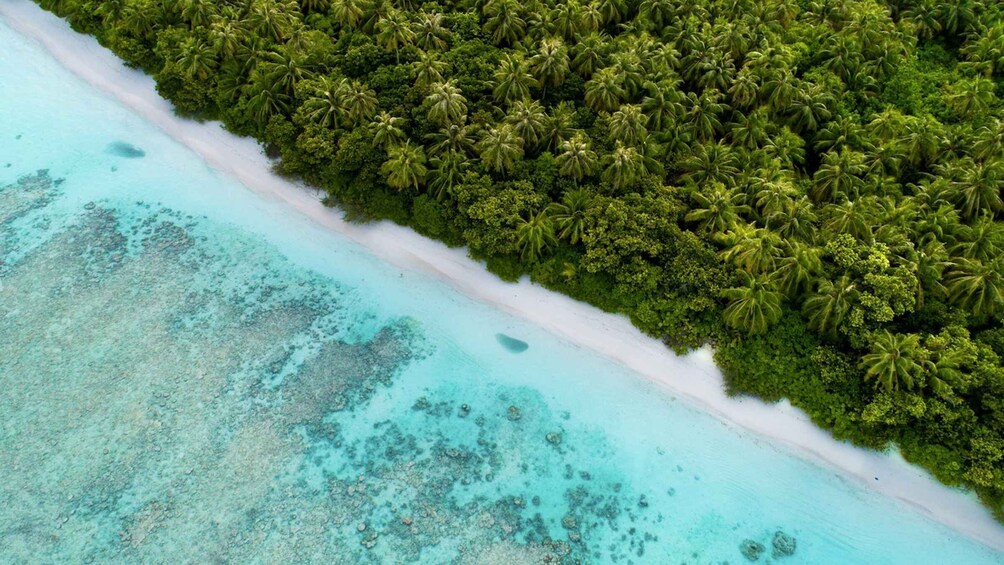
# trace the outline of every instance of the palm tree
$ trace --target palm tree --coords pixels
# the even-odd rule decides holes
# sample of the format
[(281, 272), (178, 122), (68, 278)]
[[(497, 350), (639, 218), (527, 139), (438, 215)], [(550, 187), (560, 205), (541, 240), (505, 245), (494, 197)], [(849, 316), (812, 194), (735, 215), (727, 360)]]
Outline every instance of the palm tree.
[(548, 213), (557, 225), (559, 238), (568, 239), (571, 244), (575, 245), (581, 240), (585, 230), (586, 222), (586, 213), (592, 201), (592, 196), (586, 189), (578, 188), (564, 193), (561, 202), (552, 202), (547, 209)]
[[(981, 216), (970, 225), (963, 225), (958, 227), (958, 241), (950, 248), (954, 254), (966, 259), (974, 259), (984, 262), (990, 262), (997, 258), (1004, 250), (1004, 225), (995, 221), (990, 216)], [(942, 240), (949, 239), (943, 236)]]
[(704, 91), (699, 97), (692, 92), (686, 98), (688, 107), (682, 120), (690, 125), (689, 126), (696, 140), (703, 142), (712, 139), (716, 134), (721, 132), (722, 126), (719, 116), (726, 110), (727, 106), (719, 102), (720, 94), (715, 88)]
[(745, 109), (753, 106), (758, 100), (760, 88), (758, 83), (753, 73), (748, 71), (748, 67), (744, 67), (738, 73), (736, 78), (727, 91), (732, 102), (735, 107)]
[(233, 58), (242, 47), (245, 39), (245, 32), (241, 29), (237, 23), (219, 16), (211, 25), (209, 36), (213, 42), (213, 46), (217, 53), (224, 58)]
[(982, 320), (991, 317), (999, 318), (1004, 309), (1004, 279), (1001, 274), (1003, 265), (1001, 259), (997, 258), (989, 264), (973, 259), (957, 258), (945, 277), (950, 300), (955, 304), (970, 311), (977, 319)]
[(263, 128), (269, 121), (272, 116), (288, 112), (291, 100), (276, 84), (265, 87), (256, 82), (247, 86), (247, 90), (256, 93), (248, 99), (247, 105), (258, 125)]
[(901, 136), (905, 129), (904, 115), (898, 110), (890, 107), (875, 115), (867, 125), (867, 129), (870, 134), (882, 141), (891, 141)]
[(426, 98), (426, 102), (429, 106), (428, 115), (429, 120), (439, 125), (444, 126), (456, 123), (462, 123), (467, 112), (466, 100), (453, 80), (435, 83), (430, 86), (430, 93)]
[(448, 65), (446, 62), (439, 60), (436, 55), (426, 52), (421, 52), (417, 61), (412, 64), (412, 72), (415, 79), (415, 87), (424, 88), (443, 80), (443, 73), (447, 71)]
[(429, 180), (428, 184), (436, 199), (440, 201), (452, 193), (453, 189), (460, 181), (467, 167), (466, 155), (460, 153), (449, 151), (440, 156), (430, 159), (431, 169), (428, 176)]
[[(107, 0), (94, 8), (94, 15), (99, 16), (105, 26), (110, 25), (121, 18), (126, 6), (125, 0)], [(70, 6), (62, 6), (57, 3), (51, 5), (44, 1), (40, 3), (45, 9), (56, 11), (61, 14), (68, 13), (67, 9)], [(195, 0), (191, 3), (205, 4), (204, 0)], [(185, 18), (184, 12), (186, 4), (182, 4), (182, 14)], [(193, 23), (193, 28), (196, 27)], [(205, 25), (203, 23), (198, 25)]]
[(765, 109), (759, 108), (745, 115), (737, 111), (734, 123), (730, 125), (729, 134), (735, 146), (753, 150), (765, 146), (769, 139), (768, 130), (770, 123), (770, 119)]
[(577, 2), (573, 0), (565, 2), (558, 2), (551, 11), (549, 18), (555, 32), (566, 39), (571, 40), (575, 39), (583, 29), (582, 12), (582, 6)]
[(622, 97), (626, 96), (622, 77), (615, 67), (608, 67), (597, 71), (585, 85), (585, 103), (597, 111), (613, 111), (619, 106)]
[(326, 77), (320, 77), (319, 81), (309, 81), (309, 83), (317, 85), (312, 88), (309, 96), (303, 104), (302, 109), (308, 120), (317, 125), (326, 128), (332, 128), (337, 126), (342, 109), (342, 96), (347, 83), (345, 79), (337, 83), (333, 83)]
[(790, 241), (785, 244), (788, 253), (778, 262), (778, 266), (770, 276), (778, 284), (778, 289), (791, 298), (796, 298), (809, 289), (812, 282), (823, 274), (823, 266), (822, 257), (825, 249), (794, 241)]
[(636, 147), (628, 147), (617, 141), (614, 151), (603, 158), (604, 169), (601, 175), (601, 180), (610, 185), (616, 190), (620, 190), (632, 185), (641, 179), (646, 172), (645, 157)]
[(453, 123), (445, 126), (438, 131), (427, 135), (426, 138), (431, 141), (430, 152), (435, 155), (439, 155), (453, 153), (465, 156), (474, 152), (474, 144), (470, 136), (468, 126), (462, 123)]
[(825, 336), (835, 337), (844, 320), (849, 313), (854, 302), (859, 295), (856, 286), (848, 275), (843, 275), (835, 282), (824, 279), (820, 281), (817, 290), (803, 302), (802, 312), (808, 319), (808, 326)]
[(380, 167), (380, 172), (385, 176), (387, 184), (393, 188), (401, 190), (411, 187), (417, 188), (423, 184), (427, 173), (425, 152), (422, 147), (412, 145), (409, 141), (404, 144), (392, 147), (388, 152), (389, 159)]
[(975, 131), (973, 146), (973, 156), (978, 159), (983, 160), (989, 159), (994, 156), (1000, 157), (1004, 157), (1004, 119), (993, 119), (981, 126)]
[(216, 13), (216, 6), (212, 3), (206, 0), (184, 0), (178, 4), (181, 9), (181, 16), (190, 23), (191, 29), (207, 26)]
[(909, 21), (913, 24), (919, 37), (923, 39), (930, 39), (941, 30), (941, 23), (939, 17), (939, 9), (938, 5), (931, 1), (922, 1), (914, 4), (909, 8), (903, 11), (902, 15), (902, 19)]
[(959, 347), (952, 347), (952, 340), (940, 335), (938, 336), (929, 336), (925, 341), (926, 358), (923, 363), (927, 378), (927, 384), (935, 393), (944, 398), (951, 398), (953, 391), (952, 387), (964, 383), (966, 374), (963, 368), (971, 354), (967, 354), (966, 349)]
[(395, 53), (395, 59), (398, 64), (400, 63), (399, 52), (401, 47), (411, 44), (415, 39), (415, 33), (412, 29), (406, 15), (402, 12), (392, 8), (385, 13), (379, 20), (376, 27), (378, 32), (376, 36), (377, 42), (382, 45), (386, 51)]
[(635, 146), (641, 144), (647, 137), (648, 133), (646, 129), (647, 117), (642, 113), (641, 106), (632, 104), (621, 105), (619, 110), (613, 113), (610, 119), (609, 132), (611, 140), (618, 141), (629, 146)]
[(734, 185), (735, 178), (739, 173), (739, 161), (735, 151), (729, 145), (722, 143), (706, 143), (696, 145), (691, 148), (692, 153), (682, 158), (677, 165), (683, 173), (680, 180), (700, 186), (710, 182), (718, 182), (728, 186)]
[(596, 153), (592, 150), (589, 138), (582, 133), (578, 133), (569, 140), (562, 143), (562, 153), (555, 159), (561, 175), (573, 178), (577, 182), (588, 176), (595, 174), (598, 162)]
[(581, 39), (573, 48), (574, 54), (572, 65), (575, 71), (584, 77), (588, 77), (605, 64), (606, 56), (605, 58), (606, 49), (605, 36), (597, 33), (593, 33)]
[(353, 28), (357, 28), (365, 13), (372, 5), (371, 0), (331, 0), (331, 15), (338, 24), (344, 27)]
[(603, 22), (607, 24), (614, 23), (618, 23), (626, 19), (630, 11), (629, 3), (625, 0), (597, 0), (596, 5), (603, 19)]
[(813, 198), (817, 200), (834, 200), (840, 197), (849, 198), (856, 197), (860, 188), (864, 186), (864, 181), (859, 176), (865, 171), (863, 154), (845, 149), (840, 152), (828, 152), (823, 156), (822, 163), (813, 178), (813, 185), (811, 191)]
[(683, 111), (682, 96), (677, 88), (679, 80), (664, 79), (656, 83), (651, 81), (644, 84), (647, 95), (643, 98), (641, 106), (642, 110), (648, 119), (648, 123), (654, 131), (663, 131), (676, 121)]
[(268, 54), (268, 59), (260, 65), (267, 80), (282, 89), (287, 95), (292, 96), (295, 91), (296, 84), (300, 81), (310, 77), (314, 74), (307, 68), (305, 56), (290, 49), (283, 49)]
[(916, 302), (919, 309), (924, 306), (926, 297), (944, 298), (948, 296), (947, 287), (943, 284), (944, 276), (944, 270), (949, 266), (948, 255), (942, 243), (933, 239), (922, 245), (918, 250), (914, 259), (903, 263), (905, 267), (916, 276), (917, 281), (916, 292)]
[(495, 73), (495, 85), (493, 92), (496, 101), (508, 103), (530, 97), (530, 88), (536, 87), (537, 83), (529, 71), (529, 65), (521, 55), (507, 53), (502, 57), (499, 67)]
[(603, 17), (598, 8), (595, 2), (589, 2), (583, 6), (581, 16), (581, 22), (583, 30), (589, 32), (596, 32), (603, 24)]
[(488, 131), (477, 144), (477, 149), (484, 164), (488, 169), (503, 173), (510, 170), (514, 167), (517, 160), (523, 157), (523, 140), (518, 136), (510, 125), (504, 124)]
[(572, 121), (575, 114), (575, 109), (573, 104), (567, 101), (563, 101), (551, 109), (551, 112), (545, 117), (544, 132), (544, 148), (550, 151), (555, 151), (559, 148), (563, 147), (564, 142), (572, 136), (574, 132), (572, 125)]
[(541, 141), (545, 128), (546, 115), (542, 106), (538, 101), (524, 99), (514, 102), (505, 118), (505, 122), (513, 127), (517, 135), (523, 139), (525, 149), (533, 148)]
[(903, 156), (899, 149), (893, 143), (882, 143), (866, 154), (863, 163), (865, 167), (865, 178), (871, 177), (879, 179), (889, 177), (895, 179), (899, 178)]
[(1001, 196), (1001, 192), (1004, 188), (1004, 161), (992, 161), (984, 163), (974, 163), (970, 161), (960, 164), (959, 179), (951, 183), (951, 197), (953, 202), (959, 209), (963, 217), (970, 221), (981, 215), (987, 214), (992, 216), (1004, 209), (1004, 201)]
[(189, 36), (180, 47), (177, 62), (180, 67), (188, 78), (203, 81), (207, 80), (216, 66), (216, 56), (213, 49), (193, 36)]
[(512, 45), (516, 43), (526, 34), (526, 22), (521, 16), (521, 10), (519, 4), (514, 0), (497, 0), (487, 5), (485, 10), (487, 17), (484, 26), (485, 30), (490, 36), (495, 45), (507, 44)]
[(299, 8), (295, 0), (251, 0), (250, 5), (250, 10), (247, 16), (247, 22), (251, 30), (258, 35), (269, 38), (280, 45), (298, 22)]
[(875, 147), (864, 137), (864, 130), (855, 118), (845, 115), (831, 121), (820, 131), (815, 134), (816, 141), (815, 146), (816, 150), (821, 153), (827, 151), (838, 151), (844, 148), (859, 150), (869, 150)]
[(807, 241), (814, 241), (817, 217), (815, 213), (815, 207), (808, 197), (803, 195), (799, 198), (790, 200), (784, 204), (783, 208), (766, 217), (768, 226), (785, 239), (801, 239)]
[(376, 113), (377, 101), (376, 93), (358, 80), (349, 81), (344, 78), (339, 89), (341, 93), (340, 100), (340, 119), (348, 127), (353, 128), (371, 118)]
[(793, 168), (804, 163), (805, 157), (804, 140), (797, 134), (785, 127), (779, 133), (769, 138), (763, 149), (770, 158), (777, 159), (784, 167)]
[(534, 73), (545, 89), (544, 95), (548, 86), (554, 87), (559, 85), (564, 81), (569, 69), (569, 60), (568, 51), (561, 39), (556, 37), (551, 37), (541, 41), (539, 52), (531, 58), (530, 63)]
[(832, 105), (832, 97), (820, 88), (814, 87), (808, 90), (798, 90), (788, 105), (788, 112), (791, 116), (791, 124), (800, 131), (815, 131), (823, 121), (829, 118), (829, 109)]
[(790, 71), (785, 71), (777, 74), (769, 80), (764, 83), (761, 92), (762, 98), (767, 102), (770, 107), (779, 112), (784, 112), (789, 109), (789, 106), (800, 90), (798, 79), (794, 77)]
[(638, 17), (648, 23), (652, 29), (661, 30), (668, 26), (673, 20), (677, 12), (677, 4), (671, 0), (641, 0), (638, 4)]
[(826, 219), (823, 223), (822, 228), (826, 234), (849, 234), (862, 241), (870, 244), (873, 240), (873, 204), (866, 198), (860, 198), (852, 201), (846, 200), (839, 204), (829, 204), (822, 210)]
[(738, 190), (728, 191), (723, 184), (718, 182), (714, 182), (704, 189), (692, 191), (691, 197), (697, 204), (686, 215), (684, 219), (688, 222), (697, 222), (701, 231), (708, 234), (724, 232), (739, 223), (741, 214), (750, 212), (749, 207), (743, 204), (744, 195)]
[(423, 11), (419, 13), (417, 21), (414, 26), (415, 37), (417, 45), (424, 50), (428, 51), (432, 50), (441, 51), (447, 49), (447, 43), (450, 33), (443, 25), (443, 14), (436, 12), (430, 13)]
[(781, 240), (778, 235), (764, 228), (757, 228), (749, 224), (738, 224), (732, 229), (718, 235), (715, 239), (727, 247), (719, 254), (724, 260), (731, 262), (748, 273), (756, 275), (771, 273), (775, 268), (778, 254), (781, 249)]
[(520, 218), (517, 228), (518, 245), (521, 251), (522, 258), (531, 262), (536, 262), (544, 251), (557, 243), (555, 235), (554, 224), (545, 210), (533, 215), (528, 219)]
[(896, 391), (902, 385), (911, 390), (923, 372), (923, 359), (924, 351), (916, 334), (894, 334), (885, 329), (872, 335), (870, 352), (861, 358), (859, 366), (866, 371), (864, 377), (865, 381), (874, 380), (876, 388), (880, 386), (887, 391)]
[(932, 163), (940, 154), (943, 141), (943, 125), (931, 116), (920, 118), (911, 116), (906, 121), (906, 132), (896, 141), (902, 148), (909, 162), (915, 166), (925, 163)]
[(950, 87), (946, 100), (951, 107), (959, 114), (965, 118), (969, 119), (988, 114), (996, 99), (994, 82), (987, 78), (978, 77), (970, 79), (964, 79)]
[(797, 191), (788, 179), (762, 179), (757, 182), (760, 188), (755, 195), (756, 200), (755, 203), (760, 213), (761, 217), (767, 218), (776, 213), (784, 211), (785, 207), (798, 195)]
[(740, 287), (725, 289), (721, 295), (730, 302), (723, 312), (723, 318), (728, 325), (752, 335), (761, 334), (778, 321), (782, 315), (781, 304), (782, 294), (776, 291), (770, 283), (753, 276), (743, 273), (746, 284)]
[(406, 136), (402, 129), (405, 122), (404, 118), (395, 117), (387, 112), (380, 112), (369, 125), (370, 129), (373, 134), (374, 144), (382, 148), (386, 148), (389, 146), (396, 146), (405, 140)]
[(960, 50), (974, 70), (978, 70), (987, 76), (998, 74), (1004, 69), (1004, 24), (998, 23), (994, 25), (983, 25), (974, 30)]
[(625, 92), (625, 96), (629, 98), (634, 98), (641, 90), (647, 78), (647, 72), (638, 53), (633, 50), (614, 50), (610, 56), (610, 63), (609, 67), (617, 69), (619, 76), (621, 85)]

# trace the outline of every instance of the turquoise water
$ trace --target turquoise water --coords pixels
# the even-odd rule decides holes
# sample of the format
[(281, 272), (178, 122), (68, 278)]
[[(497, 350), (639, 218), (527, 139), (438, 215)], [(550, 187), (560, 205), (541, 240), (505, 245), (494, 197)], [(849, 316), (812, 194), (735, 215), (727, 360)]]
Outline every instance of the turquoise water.
[(1000, 563), (1002, 556), (909, 510), (667, 396), (626, 370), (457, 293), (439, 282), (383, 264), (336, 234), (326, 233), (209, 169), (195, 155), (63, 70), (39, 49), (0, 24), (0, 305), (0, 562), (479, 563), (742, 563)]

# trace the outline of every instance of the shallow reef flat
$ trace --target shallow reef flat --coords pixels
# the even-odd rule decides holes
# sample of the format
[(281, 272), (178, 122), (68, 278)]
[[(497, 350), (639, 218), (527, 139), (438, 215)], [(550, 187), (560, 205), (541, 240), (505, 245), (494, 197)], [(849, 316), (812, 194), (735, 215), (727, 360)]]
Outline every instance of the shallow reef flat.
[[(466, 563), (573, 562), (641, 559), (647, 542), (657, 541), (659, 516), (638, 493), (619, 482), (612, 468), (575, 469), (562, 435), (569, 414), (552, 414), (533, 390), (501, 387), (466, 391), (449, 385), (418, 397), (394, 394), (395, 384), (436, 350), (412, 318), (389, 319), (361, 308), (339, 284), (294, 266), (265, 244), (204, 221), (142, 202), (121, 206), (87, 202), (71, 221), (53, 219), (47, 205), (60, 197), (59, 185), (43, 170), (0, 189), (0, 232), (5, 240), (0, 301), (0, 460), (4, 460), (0, 520), (7, 556), (15, 560), (192, 562), (209, 556), (237, 562), (451, 562)], [(392, 404), (393, 418), (374, 420), (366, 410), (377, 397)], [(600, 530), (621, 530), (620, 542), (600, 547), (590, 534)]]

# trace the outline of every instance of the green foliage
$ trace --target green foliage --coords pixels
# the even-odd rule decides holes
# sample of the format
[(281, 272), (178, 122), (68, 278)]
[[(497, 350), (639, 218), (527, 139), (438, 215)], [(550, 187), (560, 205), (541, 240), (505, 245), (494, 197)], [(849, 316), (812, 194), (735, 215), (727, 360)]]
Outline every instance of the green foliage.
[(992, 2), (749, 1), (741, 6), (701, 0), (569, 2), (376, 3), (370, 0), (155, 2), (148, 0), (39, 0), (136, 66), (144, 68), (181, 113), (220, 119), (231, 132), (255, 136), (282, 159), (276, 170), (316, 185), (352, 219), (387, 218), (468, 250), (508, 281), (529, 273), (537, 282), (605, 309), (627, 314), (638, 327), (680, 351), (713, 342), (730, 391), (792, 401), (835, 435), (877, 448), (893, 440), (907, 457), (949, 483), (971, 486), (1000, 515), (1004, 515), (1004, 225), (1004, 11)]

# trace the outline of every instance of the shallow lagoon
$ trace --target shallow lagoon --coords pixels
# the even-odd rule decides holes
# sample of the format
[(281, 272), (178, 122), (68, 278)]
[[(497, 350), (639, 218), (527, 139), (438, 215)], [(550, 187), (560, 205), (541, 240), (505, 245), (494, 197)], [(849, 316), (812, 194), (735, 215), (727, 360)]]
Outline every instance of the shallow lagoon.
[(667, 396), (621, 368), (463, 296), (436, 281), (381, 263), (336, 234), (330, 234), (208, 169), (196, 156), (63, 71), (42, 52), (1, 25), (0, 89), (0, 387), (0, 561), (162, 562), (228, 560), (237, 562), (684, 563), (747, 562), (746, 554), (779, 563), (995, 563), (1001, 556), (934, 522)]

